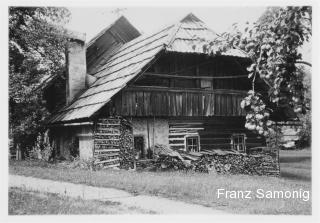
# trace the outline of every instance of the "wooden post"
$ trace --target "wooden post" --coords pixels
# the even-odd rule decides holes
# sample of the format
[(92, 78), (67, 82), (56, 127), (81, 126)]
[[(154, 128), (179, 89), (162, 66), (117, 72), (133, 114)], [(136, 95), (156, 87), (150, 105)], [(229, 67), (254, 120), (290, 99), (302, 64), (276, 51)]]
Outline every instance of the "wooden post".
[(21, 153), (20, 144), (17, 144), (16, 151), (16, 160), (21, 160)]
[[(146, 150), (151, 150), (150, 149), (150, 140), (149, 127), (149, 121), (147, 117), (147, 127), (148, 141), (148, 149)], [(147, 155), (148, 155), (148, 151), (147, 151)]]
[(152, 151), (154, 155), (154, 148), (155, 142), (154, 144), (155, 140), (155, 116), (153, 116), (153, 151)]
[(275, 123), (276, 129), (276, 144), (275, 142), (277, 149), (277, 159), (279, 171), (279, 175), (280, 173), (280, 156), (279, 152), (278, 137), (278, 127), (277, 122)]
[[(196, 86), (197, 88), (201, 88), (201, 81), (202, 80), (198, 79), (196, 81)], [(199, 67), (197, 64), (196, 69), (196, 76), (200, 76)]]

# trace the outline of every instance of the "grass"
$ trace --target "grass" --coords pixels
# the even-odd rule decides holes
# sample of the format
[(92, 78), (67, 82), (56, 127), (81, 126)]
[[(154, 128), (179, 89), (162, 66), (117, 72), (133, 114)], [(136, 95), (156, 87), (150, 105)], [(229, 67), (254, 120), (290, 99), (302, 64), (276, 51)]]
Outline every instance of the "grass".
[(123, 207), (120, 203), (108, 201), (103, 202), (99, 201), (85, 201), (81, 199), (76, 199), (63, 196), (60, 196), (56, 194), (33, 192), (35, 191), (27, 191), (22, 189), (16, 188), (9, 188), (9, 215), (47, 215), (57, 214), (62, 215), (73, 214), (71, 215), (80, 214), (118, 214), (141, 213), (145, 213), (139, 209)]
[(280, 163), (281, 177), (298, 181), (311, 181), (311, 150), (309, 149), (305, 149), (303, 150), (293, 150), (295, 151), (281, 150), (280, 153)]
[[(281, 152), (281, 158), (282, 162), (281, 167), (282, 174), (280, 178), (257, 176), (235, 175), (219, 175), (195, 173), (175, 172), (140, 172), (120, 170), (110, 170), (92, 171), (73, 169), (60, 168), (59, 166), (42, 162), (32, 162), (28, 161), (12, 162), (9, 169), (10, 173), (47, 179), (78, 183), (101, 187), (111, 187), (125, 190), (134, 193), (160, 196), (182, 201), (199, 204), (212, 207), (232, 213), (255, 214), (300, 214), (302, 215), (311, 214), (311, 198), (308, 202), (301, 199), (287, 199), (283, 198), (275, 199), (260, 199), (253, 196), (252, 199), (237, 199), (222, 197), (218, 198), (217, 193), (217, 189), (221, 188), (226, 190), (241, 191), (245, 191), (249, 190), (254, 192), (258, 189), (262, 189), (265, 191), (290, 191), (302, 189), (311, 193), (311, 160), (309, 152), (309, 162), (305, 159), (291, 158), (300, 156), (302, 152), (293, 154), (286, 152)], [(305, 174), (309, 173), (310, 177)]]

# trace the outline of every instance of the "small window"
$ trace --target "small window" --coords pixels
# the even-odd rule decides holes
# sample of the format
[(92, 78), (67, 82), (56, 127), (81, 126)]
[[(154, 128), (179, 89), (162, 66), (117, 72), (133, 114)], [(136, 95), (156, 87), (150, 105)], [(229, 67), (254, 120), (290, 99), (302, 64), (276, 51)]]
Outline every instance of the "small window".
[(210, 80), (201, 80), (201, 89), (212, 90), (212, 81)]
[(190, 137), (186, 137), (186, 148), (188, 152), (199, 152), (199, 137), (197, 136), (188, 136)]
[(233, 134), (231, 137), (231, 145), (232, 149), (236, 150), (240, 152), (246, 152), (246, 135), (244, 134)]

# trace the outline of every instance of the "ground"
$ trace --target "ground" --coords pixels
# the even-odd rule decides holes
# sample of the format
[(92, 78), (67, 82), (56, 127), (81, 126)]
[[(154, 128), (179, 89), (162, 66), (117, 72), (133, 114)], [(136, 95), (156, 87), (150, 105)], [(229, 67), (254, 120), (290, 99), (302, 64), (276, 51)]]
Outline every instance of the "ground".
[(54, 180), (85, 184), (93, 186), (104, 187), (110, 187), (125, 190), (135, 194), (143, 194), (160, 196), (191, 203), (199, 204), (232, 213), (269, 214), (311, 214), (311, 198), (307, 202), (300, 199), (265, 199), (267, 198), (259, 199), (255, 197), (251, 199), (236, 199), (221, 197), (217, 198), (217, 190), (221, 188), (227, 190), (244, 191), (249, 190), (255, 192), (258, 188), (267, 191), (290, 191), (302, 189), (311, 193), (311, 154), (310, 150), (303, 150), (299, 151), (281, 151), (280, 155), (281, 165), (281, 178), (239, 175), (220, 175), (179, 172), (141, 172), (118, 170), (89, 171), (85, 170), (62, 168), (58, 166), (42, 162), (32, 162), (28, 161), (14, 162), (10, 162), (10, 174), (22, 175)]
[(9, 215), (40, 215), (64, 214), (62, 215), (70, 214), (74, 215), (75, 214), (145, 214), (152, 213), (135, 208), (124, 207), (124, 206), (117, 202), (102, 201), (85, 201), (80, 198), (76, 199), (49, 193), (42, 193), (31, 191), (26, 190), (18, 188), (10, 188), (9, 191), (9, 208), (8, 206)]
[(290, 179), (300, 181), (311, 182), (311, 151), (306, 149), (304, 150), (281, 150), (280, 153), (280, 160), (281, 166), (280, 164), (281, 172), (281, 177), (286, 179)]

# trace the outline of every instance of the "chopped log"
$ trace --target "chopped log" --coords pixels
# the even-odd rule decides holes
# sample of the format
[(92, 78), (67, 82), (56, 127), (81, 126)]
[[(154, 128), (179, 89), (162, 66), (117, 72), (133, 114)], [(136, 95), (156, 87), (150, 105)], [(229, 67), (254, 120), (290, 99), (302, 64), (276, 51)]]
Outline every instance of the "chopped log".
[(199, 158), (198, 157), (194, 157), (194, 156), (182, 153), (181, 152), (181, 156), (185, 159), (188, 159), (193, 161), (197, 161)]
[(198, 152), (189, 152), (189, 154), (194, 156), (201, 157), (204, 155)]

